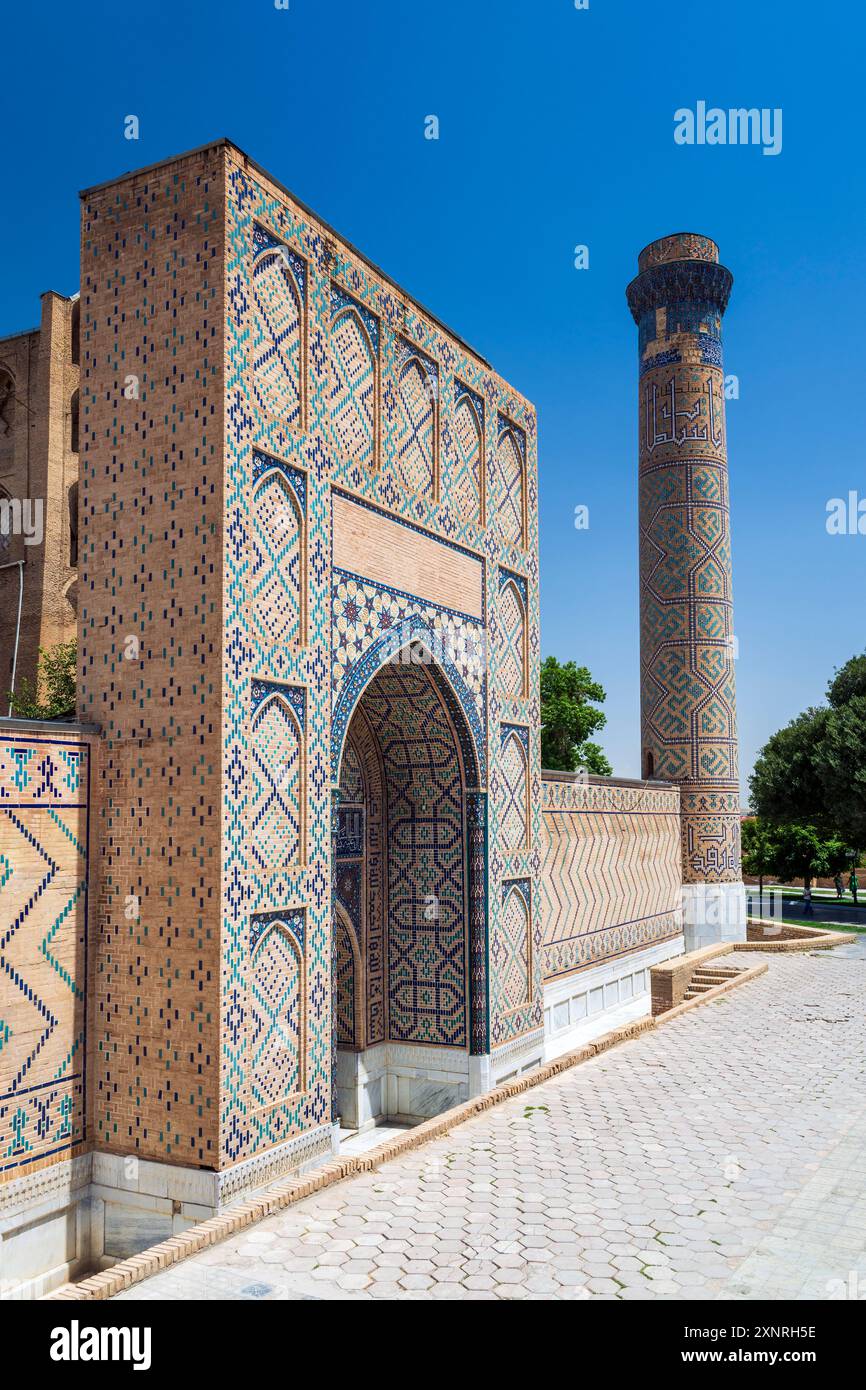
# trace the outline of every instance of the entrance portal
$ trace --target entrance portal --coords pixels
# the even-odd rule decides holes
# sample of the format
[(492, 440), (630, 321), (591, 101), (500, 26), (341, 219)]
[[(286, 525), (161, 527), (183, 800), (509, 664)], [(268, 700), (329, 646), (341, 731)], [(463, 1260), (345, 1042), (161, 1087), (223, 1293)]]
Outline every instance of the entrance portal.
[(379, 670), (363, 692), (348, 727), (341, 760), (334, 869), (333, 987), (335, 1016), (337, 1109), (344, 1127), (363, 1128), (384, 1119), (413, 1123), (468, 1098), (470, 1037), (469, 944), (470, 857), (467, 851), (467, 778), (463, 753), (446, 697), (445, 676), (419, 648), (408, 648)]

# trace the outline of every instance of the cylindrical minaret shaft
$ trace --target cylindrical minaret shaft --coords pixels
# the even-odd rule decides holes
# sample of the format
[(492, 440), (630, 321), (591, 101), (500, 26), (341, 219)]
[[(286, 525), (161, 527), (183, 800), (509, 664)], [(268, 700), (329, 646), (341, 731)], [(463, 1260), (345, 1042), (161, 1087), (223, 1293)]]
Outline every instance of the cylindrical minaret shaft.
[(721, 323), (732, 285), (732, 274), (720, 264), (716, 243), (701, 235), (676, 234), (651, 243), (639, 256), (639, 275), (627, 288), (628, 304), (639, 330), (639, 465), (642, 751), (643, 775), (680, 784), (686, 949), (745, 936), (745, 898), (741, 880), (739, 798), (731, 560)]

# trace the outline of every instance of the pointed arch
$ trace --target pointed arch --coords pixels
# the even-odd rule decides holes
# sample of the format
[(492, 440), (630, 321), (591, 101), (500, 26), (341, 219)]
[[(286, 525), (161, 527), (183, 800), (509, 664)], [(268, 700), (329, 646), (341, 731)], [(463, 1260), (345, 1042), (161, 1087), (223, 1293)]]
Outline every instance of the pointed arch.
[(505, 421), (501, 421), (497, 453), (499, 496), (497, 512), (499, 531), (503, 542), (507, 545), (522, 549), (526, 547), (526, 492), (525, 447), (523, 439), (514, 426)]
[(506, 1013), (524, 1007), (532, 1001), (532, 958), (530, 885), (528, 880), (513, 880), (503, 884), (501, 910), (493, 934), (492, 958), (498, 981), (502, 1012)]
[[(405, 626), (386, 633), (339, 693), (332, 721), (334, 781), (338, 784), (348, 726), (365, 729), (376, 750), (377, 782), (368, 781), (367, 826), (369, 846), (370, 808), (378, 794), (381, 822), (388, 825), (379, 864), (367, 879), (368, 929), (372, 932), (383, 881), (387, 884), (388, 933), (380, 939), (371, 934), (365, 951), (379, 952), (366, 963), (369, 1019), (368, 1046), (386, 1036), (373, 1028), (383, 1017), (383, 1008), (374, 1009), (374, 990), (380, 960), (388, 959), (388, 1036), (396, 1041), (436, 1042), (436, 1033), (400, 1033), (407, 1014), (407, 1000), (422, 981), (425, 935), (445, 954), (440, 984), (425, 984), (427, 1028), (441, 1028), (440, 1045), (467, 1045), (475, 1056), (489, 1050), (487, 846), (486, 745), (472, 697), (456, 671), (448, 670), (431, 655), (438, 650), (434, 634), (418, 619), (408, 634)], [(417, 872), (392, 856), (419, 856)], [(460, 1020), (454, 1010), (460, 978), (464, 1012)], [(452, 898), (460, 885), (461, 901), (458, 919)], [(458, 968), (456, 926), (459, 919), (461, 932)], [(444, 784), (450, 755), (452, 779)], [(404, 714), (398, 721), (396, 710), (402, 703)], [(436, 916), (441, 895), (443, 918)], [(406, 660), (391, 660), (405, 652)]]
[(350, 301), (343, 303), (332, 319), (330, 339), (330, 401), (331, 421), (338, 453), (345, 461), (374, 470), (378, 466), (379, 394), (379, 374), (378, 347), (357, 306)]
[(349, 734), (344, 745), (340, 771), (340, 805), (363, 805), (365, 798), (365, 779), (363, 766), (353, 739)]
[(281, 244), (270, 243), (257, 253), (253, 261), (251, 281), (252, 287), (253, 321), (251, 355), (251, 382), (253, 399), (258, 404), (266, 424), (273, 420), (282, 426), (295, 431), (302, 430), (304, 425), (306, 336), (305, 311), (305, 276), (301, 259)]
[(501, 574), (499, 611), (501, 652), (500, 680), (505, 697), (513, 699), (525, 699), (528, 693), (528, 629), (525, 594), (525, 590), (516, 577), (505, 572)]
[(249, 587), (251, 626), (265, 655), (274, 647), (298, 651), (306, 641), (306, 532), (304, 510), (297, 492), (278, 463), (274, 461), (271, 466), (265, 466), (253, 485), (251, 542), (252, 552)]
[(364, 1045), (363, 970), (358, 941), (348, 914), (342, 904), (338, 901), (334, 905), (332, 971), (336, 1038), (339, 1045), (360, 1051)]
[(70, 397), (70, 429), (69, 446), (72, 453), (79, 454), (80, 444), (80, 392), (77, 386)]
[(452, 483), (455, 507), (460, 515), (469, 517), (471, 521), (482, 527), (486, 524), (486, 492), (484, 474), (484, 440), (483, 405), (473, 392), (457, 383), (454, 419), (456, 465)]
[(268, 1110), (305, 1090), (306, 981), (303, 949), (289, 923), (278, 914), (269, 914), (269, 920), (253, 942), (250, 963), (250, 1104), (253, 1111)]
[(398, 425), (396, 455), (396, 467), (400, 482), (409, 495), (437, 500), (439, 493), (438, 462), (438, 387), (433, 367), (417, 352), (407, 350), (399, 370), (398, 383)]
[(501, 783), (500, 834), (502, 848), (505, 853), (519, 852), (528, 848), (529, 814), (528, 729), (521, 726), (503, 725), (501, 731), (500, 765)]
[(10, 370), (4, 366), (0, 366), (0, 440), (12, 436), (15, 423), (16, 409), (15, 380)]
[(306, 817), (306, 763), (304, 723), (292, 702), (280, 689), (265, 687), (262, 697), (254, 710), (251, 723), (250, 764), (252, 784), (249, 818), (249, 862), (252, 871), (268, 876), (305, 863)]
[(443, 649), (442, 640), (419, 615), (413, 614), (401, 623), (385, 630), (350, 671), (341, 685), (332, 713), (332, 781), (337, 785), (341, 757), (350, 719), (366, 688), (383, 666), (403, 653), (408, 664), (413, 664), (412, 648), (420, 648), (423, 658), (416, 664), (424, 664), (438, 683), (455, 723), (465, 766), (468, 786), (476, 789), (485, 785), (487, 770), (486, 745), (481, 721), (474, 697), (455, 664)]

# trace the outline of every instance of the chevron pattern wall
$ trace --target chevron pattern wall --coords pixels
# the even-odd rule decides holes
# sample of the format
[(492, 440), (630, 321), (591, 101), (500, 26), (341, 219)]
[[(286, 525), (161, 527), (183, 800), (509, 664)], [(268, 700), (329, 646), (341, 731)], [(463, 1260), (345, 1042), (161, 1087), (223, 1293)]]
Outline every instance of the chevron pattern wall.
[(0, 733), (0, 1172), (11, 1178), (20, 1167), (67, 1153), (85, 1139), (85, 1063), (90, 747), (80, 736), (9, 733)]
[(615, 957), (627, 951), (676, 937), (682, 929), (680, 907), (680, 822), (678, 790), (625, 785), (606, 779), (603, 784), (577, 782), (566, 773), (562, 778), (542, 780), (542, 867), (540, 885), (543, 927), (543, 974), (546, 981)]

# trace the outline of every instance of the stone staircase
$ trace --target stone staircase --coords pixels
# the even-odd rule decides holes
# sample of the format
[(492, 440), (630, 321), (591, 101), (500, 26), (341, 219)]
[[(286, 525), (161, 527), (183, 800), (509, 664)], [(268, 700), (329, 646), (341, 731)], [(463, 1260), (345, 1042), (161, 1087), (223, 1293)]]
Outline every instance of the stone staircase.
[(684, 997), (684, 1002), (697, 998), (724, 983), (735, 978), (743, 972), (743, 967), (738, 967), (710, 964), (696, 967), (689, 980)]

